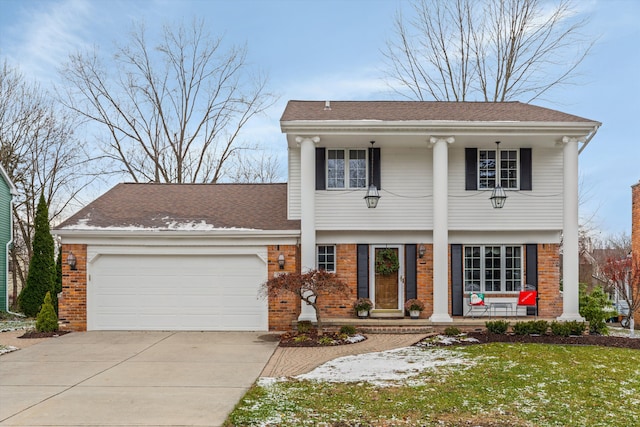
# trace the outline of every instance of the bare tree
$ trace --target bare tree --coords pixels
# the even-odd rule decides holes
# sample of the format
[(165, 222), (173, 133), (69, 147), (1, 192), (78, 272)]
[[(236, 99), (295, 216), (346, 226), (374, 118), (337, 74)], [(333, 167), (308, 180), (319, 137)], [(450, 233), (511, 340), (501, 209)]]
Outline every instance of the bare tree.
[(239, 151), (233, 162), (234, 166), (229, 176), (229, 180), (236, 183), (270, 183), (280, 181), (281, 177), (279, 172), (280, 166), (278, 159), (274, 154), (268, 154), (261, 150)]
[(608, 284), (628, 306), (629, 313), (628, 314), (631, 336), (634, 336), (634, 319), (635, 315), (640, 309), (640, 259), (627, 256), (623, 258), (609, 258), (600, 270), (601, 275), (607, 280)]
[(107, 135), (102, 141), (101, 149), (114, 166), (113, 172), (125, 174), (136, 182), (216, 182), (227, 173), (227, 162), (241, 146), (241, 131), (252, 117), (261, 113), (276, 100), (266, 89), (266, 78), (249, 76), (247, 69), (245, 47), (233, 47), (225, 51), (222, 38), (211, 38), (204, 30), (204, 22), (200, 21), (187, 28), (182, 25), (174, 29), (165, 25), (159, 45), (153, 47), (147, 39), (144, 25), (138, 25), (132, 32), (127, 45), (118, 47), (110, 61), (105, 65), (96, 53), (71, 55), (68, 63), (62, 71), (62, 76), (71, 85), (63, 100), (66, 105), (103, 129)]
[(416, 100), (500, 102), (514, 100), (531, 102), (555, 87), (572, 83), (576, 75), (576, 70), (588, 54), (593, 44), (581, 33), (588, 21), (576, 18), (572, 0), (557, 0), (553, 7), (548, 8), (548, 3), (540, 0), (412, 0), (413, 16), (407, 21), (400, 12), (395, 18), (395, 39), (388, 41), (383, 54), (387, 61), (390, 86), (401, 95)]
[(54, 222), (61, 217), (82, 189), (93, 179), (85, 173), (87, 157), (79, 143), (74, 138), (74, 130), (77, 124), (72, 115), (57, 108), (55, 102), (36, 84), (27, 82), (18, 69), (10, 66), (4, 60), (0, 74), (0, 162), (17, 188), (18, 194), (14, 201), (13, 211), (14, 221), (14, 244), (10, 254), (13, 268), (13, 294), (15, 298), (26, 279), (28, 264), (32, 254), (32, 241), (36, 208), (40, 195), (43, 194), (49, 207), (49, 220)]

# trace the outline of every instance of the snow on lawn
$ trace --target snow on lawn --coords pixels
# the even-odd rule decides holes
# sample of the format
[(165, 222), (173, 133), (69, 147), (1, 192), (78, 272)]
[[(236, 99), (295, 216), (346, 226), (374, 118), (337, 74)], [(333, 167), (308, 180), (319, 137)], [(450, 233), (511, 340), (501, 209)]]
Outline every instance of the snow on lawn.
[[(296, 376), (295, 379), (331, 382), (367, 382), (380, 386), (392, 385), (398, 382), (406, 380), (416, 376), (425, 370), (451, 366), (462, 366), (466, 369), (473, 363), (463, 357), (462, 353), (453, 350), (440, 348), (432, 348), (428, 349), (415, 347), (406, 347), (387, 351), (341, 357), (328, 362), (308, 373)], [(271, 378), (261, 378), (257, 384), (267, 387), (279, 380)]]

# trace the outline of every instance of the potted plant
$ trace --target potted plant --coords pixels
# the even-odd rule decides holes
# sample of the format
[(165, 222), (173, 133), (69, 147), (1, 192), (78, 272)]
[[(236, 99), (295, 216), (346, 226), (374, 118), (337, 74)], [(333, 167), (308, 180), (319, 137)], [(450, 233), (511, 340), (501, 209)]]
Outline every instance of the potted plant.
[(358, 317), (363, 318), (368, 317), (369, 313), (369, 311), (373, 308), (373, 304), (371, 300), (367, 298), (359, 298), (354, 304), (354, 308), (358, 316)]
[(424, 305), (421, 300), (415, 299), (410, 299), (406, 301), (405, 306), (405, 310), (406, 310), (410, 313), (410, 317), (413, 319), (418, 319), (420, 316), (420, 312), (424, 310)]

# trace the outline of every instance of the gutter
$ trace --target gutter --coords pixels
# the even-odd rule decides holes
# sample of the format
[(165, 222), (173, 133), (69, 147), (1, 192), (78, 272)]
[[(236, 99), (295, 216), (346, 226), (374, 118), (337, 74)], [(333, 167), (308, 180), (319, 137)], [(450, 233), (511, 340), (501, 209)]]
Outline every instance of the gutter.
[(601, 125), (602, 124), (597, 124), (594, 128), (587, 136), (584, 143), (583, 143), (578, 152), (578, 154), (581, 154), (583, 150), (584, 150), (595, 135)]

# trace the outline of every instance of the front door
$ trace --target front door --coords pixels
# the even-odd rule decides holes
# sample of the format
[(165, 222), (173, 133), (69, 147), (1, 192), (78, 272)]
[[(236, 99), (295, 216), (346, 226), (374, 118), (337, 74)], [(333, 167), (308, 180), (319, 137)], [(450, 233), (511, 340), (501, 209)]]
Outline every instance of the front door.
[[(403, 303), (401, 280), (402, 263), (400, 247), (374, 247), (373, 268), (374, 273), (373, 290), (375, 309), (387, 309), (400, 310)], [(396, 260), (398, 268), (394, 270), (393, 265)], [(384, 268), (379, 268), (379, 264), (384, 264)]]

